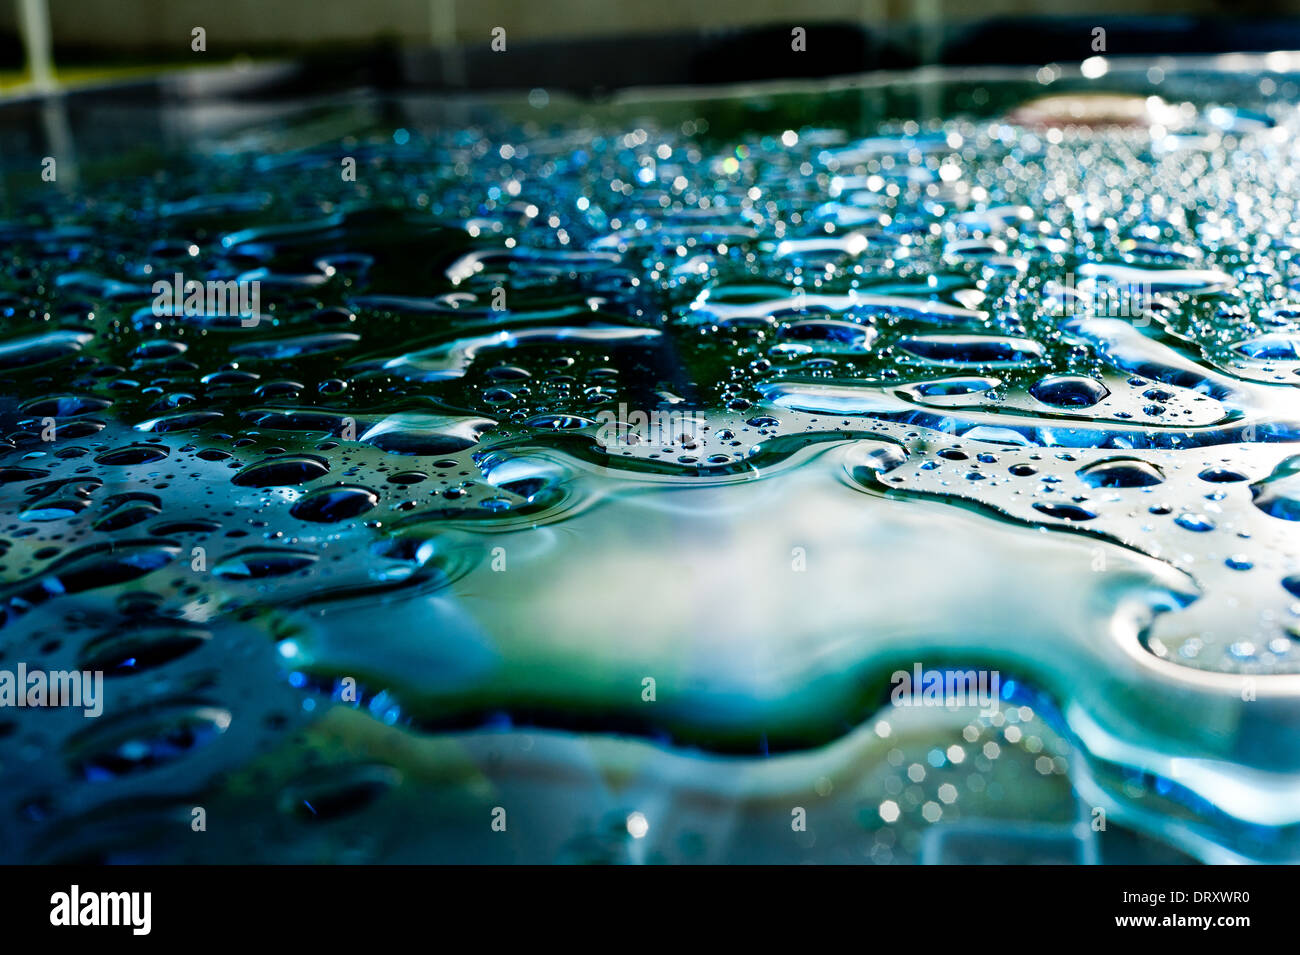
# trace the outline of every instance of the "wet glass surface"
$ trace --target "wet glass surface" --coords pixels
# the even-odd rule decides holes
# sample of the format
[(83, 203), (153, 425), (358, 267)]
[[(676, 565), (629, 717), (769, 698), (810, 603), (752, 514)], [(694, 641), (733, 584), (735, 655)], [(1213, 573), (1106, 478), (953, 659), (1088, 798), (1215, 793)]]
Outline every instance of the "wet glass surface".
[[(0, 316), (1, 666), (104, 672), (103, 715), (45, 707), (0, 710), (6, 861), (595, 862), (1295, 861), (1300, 813), (1300, 405), (1300, 282), (1294, 63), (1256, 61), (1228, 70), (1146, 66), (1092, 80), (970, 74), (580, 103), (544, 94), (453, 102), (415, 95), (233, 105), (52, 102), (7, 111)], [(924, 705), (925, 674), (995, 676), (985, 705)], [(919, 676), (916, 705), (899, 705), (896, 674)]]

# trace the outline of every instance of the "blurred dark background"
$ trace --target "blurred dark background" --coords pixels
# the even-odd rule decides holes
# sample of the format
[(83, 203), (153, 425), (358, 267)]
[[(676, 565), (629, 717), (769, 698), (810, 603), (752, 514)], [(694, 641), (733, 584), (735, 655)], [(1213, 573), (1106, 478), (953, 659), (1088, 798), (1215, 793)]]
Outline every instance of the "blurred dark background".
[[(27, 88), (34, 77), (47, 86), (52, 75), (65, 83), (178, 65), (216, 65), (235, 59), (291, 59), (312, 65), (313, 82), (384, 87), (493, 89), (547, 87), (588, 94), (636, 85), (703, 84), (791, 77), (815, 77), (934, 64), (1036, 64), (1077, 61), (1098, 53), (1116, 57), (1300, 49), (1300, 0), (1266, 3), (1259, 0), (981, 0), (662, 0), (639, 4), (601, 0), (550, 0), (528, 4), (507, 0), (0, 0), (0, 88)], [(27, 65), (24, 32), (47, 50), (52, 69)], [(806, 29), (806, 51), (791, 50), (791, 30)], [(496, 27), (505, 29), (506, 53), (490, 48)], [(192, 50), (192, 30), (205, 30), (206, 51)], [(1104, 50), (1096, 49), (1098, 27), (1104, 31)]]

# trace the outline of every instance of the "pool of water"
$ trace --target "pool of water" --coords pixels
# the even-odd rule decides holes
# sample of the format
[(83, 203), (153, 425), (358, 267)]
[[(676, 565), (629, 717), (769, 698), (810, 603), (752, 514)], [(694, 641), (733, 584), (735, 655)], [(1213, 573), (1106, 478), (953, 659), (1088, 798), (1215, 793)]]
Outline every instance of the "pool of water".
[[(368, 91), (291, 102), (66, 98), (2, 109), (0, 328), (0, 669), (102, 672), (102, 714), (54, 706), (0, 709), (5, 861), (624, 862), (1296, 861), (1300, 848), (1300, 227), (1296, 223), (1299, 63), (1276, 56), (1019, 72), (974, 70), (723, 91), (658, 91), (587, 103), (545, 93), (456, 100)], [(981, 689), (965, 700), (921, 691), (956, 675)]]

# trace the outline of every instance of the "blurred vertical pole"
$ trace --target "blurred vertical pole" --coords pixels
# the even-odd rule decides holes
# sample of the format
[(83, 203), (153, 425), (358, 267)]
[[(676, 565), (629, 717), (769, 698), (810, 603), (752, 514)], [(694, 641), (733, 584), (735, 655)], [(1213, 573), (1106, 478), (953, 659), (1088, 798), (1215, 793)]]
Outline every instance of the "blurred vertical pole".
[[(861, 17), (870, 38), (869, 54), (878, 54), (887, 44), (887, 28), (891, 21), (885, 0), (862, 0)], [(859, 128), (861, 135), (869, 135), (878, 110), (879, 91), (868, 87), (864, 88), (860, 101)], [(878, 68), (879, 62), (863, 63), (863, 68), (867, 70)]]
[[(43, 93), (58, 93), (53, 67), (52, 36), (47, 0), (19, 0), (20, 27), (25, 51), (29, 78), (33, 87)], [(41, 117), (48, 153), (47, 157), (57, 160), (57, 188), (66, 191), (76, 186), (78, 169), (66, 104), (62, 95), (45, 96), (41, 104)]]
[(443, 81), (446, 86), (454, 88), (465, 85), (464, 67), (457, 41), (455, 0), (429, 0), (431, 35), (432, 44), (438, 57)]
[[(943, 19), (942, 0), (916, 0), (914, 7), (919, 34), (920, 58), (923, 69), (939, 67), (942, 56), (943, 36)], [(938, 118), (942, 109), (940, 94), (940, 83), (920, 84), (922, 118)]]
[(913, 8), (916, 15), (919, 37), (921, 63), (926, 66), (937, 65), (941, 57), (943, 40), (942, 30), (943, 22), (942, 0), (916, 0)]
[(19, 0), (20, 26), (30, 81), (37, 88), (43, 91), (53, 90), (55, 83), (53, 65), (51, 31), (47, 0)]

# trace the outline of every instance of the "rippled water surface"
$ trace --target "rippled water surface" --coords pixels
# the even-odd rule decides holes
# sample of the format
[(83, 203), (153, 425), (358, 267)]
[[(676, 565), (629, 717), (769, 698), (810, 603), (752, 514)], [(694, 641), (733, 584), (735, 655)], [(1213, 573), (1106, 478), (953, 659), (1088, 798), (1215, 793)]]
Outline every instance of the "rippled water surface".
[[(105, 672), (104, 711), (0, 710), (1, 828), (6, 861), (568, 861), (572, 862), (1282, 861), (1300, 857), (1300, 253), (1297, 83), (1287, 75), (1168, 71), (1110, 75), (1111, 99), (1071, 98), (1068, 82), (958, 81), (580, 105), (540, 94), (494, 103), (370, 97), (233, 109), (56, 106), (14, 114), (3, 197), (0, 339), (0, 664)], [(916, 667), (997, 671), (1000, 701), (985, 709), (891, 705), (891, 673)], [(154, 281), (256, 281), (258, 317), (156, 302)], [(57, 180), (40, 181), (42, 156), (58, 159)]]

